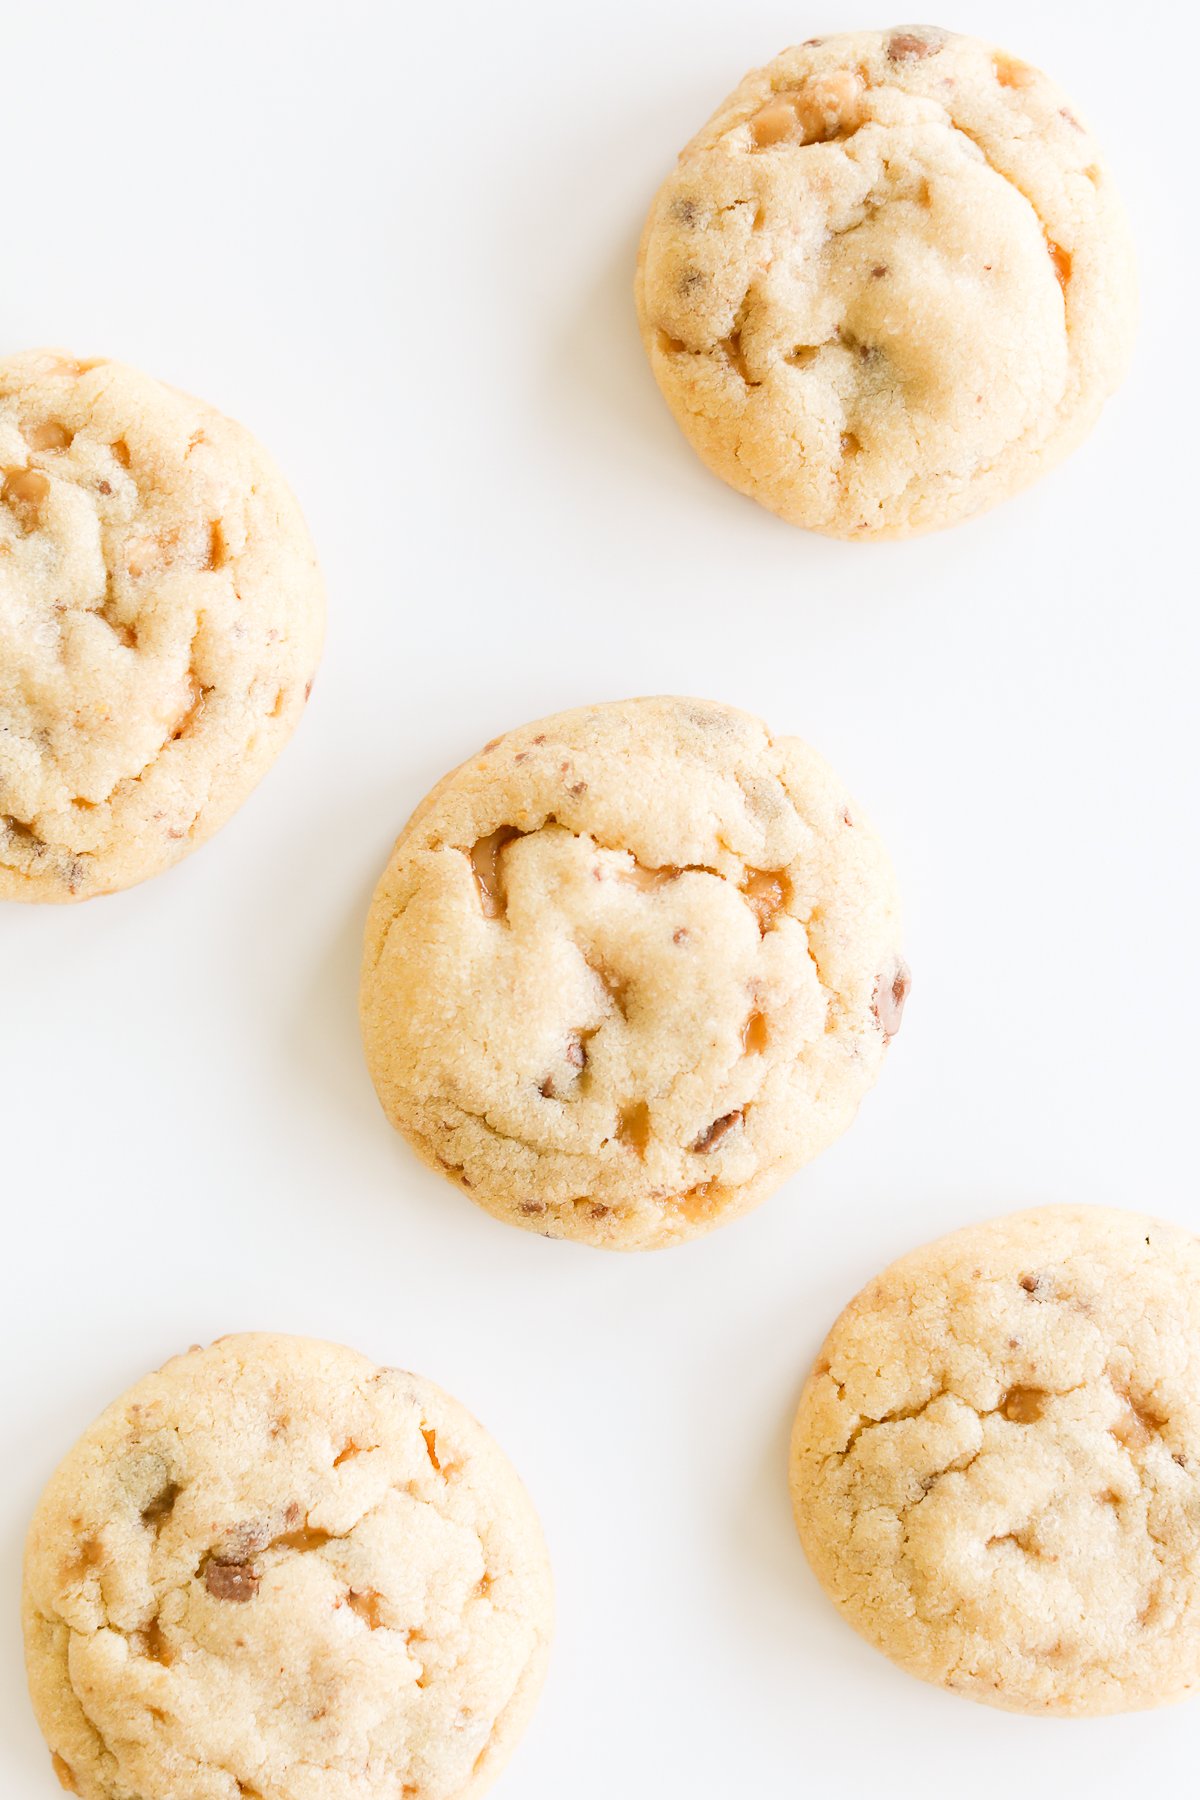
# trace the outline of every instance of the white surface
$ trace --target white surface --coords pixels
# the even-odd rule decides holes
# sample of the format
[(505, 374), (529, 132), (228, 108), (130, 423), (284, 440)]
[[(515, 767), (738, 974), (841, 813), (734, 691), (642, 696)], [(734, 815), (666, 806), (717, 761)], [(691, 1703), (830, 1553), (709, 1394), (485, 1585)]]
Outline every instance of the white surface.
[[(101, 1406), (174, 1350), (234, 1328), (280, 1328), (337, 1338), (436, 1377), (487, 1421), (528, 1480), (550, 1536), (561, 1598), (557, 1656), (539, 1716), (499, 1794), (530, 1800), (951, 1792), (966, 1779), (975, 1798), (1173, 1790), (1194, 1776), (1198, 1707), (1082, 1725), (1012, 1718), (921, 1687), (856, 1639), (820, 1595), (793, 1537), (784, 1482), (785, 1435), (805, 1368), (840, 1304), (895, 1253), (959, 1223), (1038, 1200), (1083, 1199), (1150, 1209), (1197, 1226), (1195, 860), (1194, 315), (1192, 119), (1176, 80), (1199, 48), (1184, 5), (1124, 5), (958, 2), (942, 22), (997, 39), (1056, 74), (1101, 135), (1131, 207), (1140, 244), (1145, 323), (1136, 371), (1085, 450), (1024, 498), (948, 535), (895, 547), (844, 546), (794, 532), (708, 477), (678, 436), (642, 362), (628, 291), (641, 216), (676, 150), (745, 69), (798, 37), (877, 20), (835, 0), (798, 10), (763, 0), (609, 0), (597, 11), (545, 0), (404, 9), (381, 4), (19, 5), (4, 5), (4, 352), (46, 341), (121, 356), (222, 405), (275, 448), (304, 502), (330, 583), (328, 654), (299, 736), (238, 819), (182, 868), (130, 894), (72, 909), (6, 907), (0, 915), (0, 1194), (5, 1202), (0, 1565), (0, 1793), (25, 1800), (58, 1793), (25, 1700), (15, 1619), (22, 1531), (50, 1468)], [(504, 1229), (422, 1168), (384, 1124), (361, 1064), (354, 1009), (364, 906), (396, 828), (437, 776), (503, 728), (577, 702), (659, 690), (721, 696), (807, 737), (841, 770), (895, 853), (905, 896), (915, 993), (889, 1065), (851, 1134), (750, 1219), (684, 1250), (619, 1259)]]

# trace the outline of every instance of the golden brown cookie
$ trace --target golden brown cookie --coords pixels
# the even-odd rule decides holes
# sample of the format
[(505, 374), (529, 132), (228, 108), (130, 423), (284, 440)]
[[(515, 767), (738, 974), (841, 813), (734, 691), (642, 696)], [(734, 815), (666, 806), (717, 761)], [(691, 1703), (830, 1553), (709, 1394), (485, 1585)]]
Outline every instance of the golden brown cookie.
[(0, 900), (67, 901), (122, 889), (174, 864), (228, 820), (275, 759), (303, 710), (320, 654), (325, 601), (313, 549), (295, 501), (271, 459), (246, 431), (210, 407), (117, 363), (37, 351), (0, 362)]
[(906, 1255), (868, 1285), (835, 1322), (803, 1393), (793, 1435), (791, 1474), (797, 1525), (813, 1569), (845, 1616), (867, 1639), (910, 1672), (977, 1700), (1016, 1711), (1078, 1715), (1118, 1712), (1180, 1699), (1200, 1687), (1200, 1242), (1188, 1231), (1138, 1215), (1096, 1207), (1049, 1207), (967, 1228)]
[(402, 832), (369, 910), (360, 1002), (367, 1061), (386, 1113), (420, 1153), (498, 1217), (545, 1234), (630, 1250), (676, 1243), (744, 1213), (841, 1133), (878, 1073), (907, 992), (892, 871), (878, 840), (829, 768), (798, 739), (774, 737), (753, 717), (709, 701), (666, 698), (609, 703), (561, 714), (508, 733), (443, 780)]
[(28, 1535), (23, 1618), (31, 1695), (62, 1784), (85, 1800), (446, 1800), (473, 1800), (490, 1785), (528, 1721), (544, 1675), (553, 1604), (544, 1541), (527, 1495), (497, 1446), (459, 1404), (428, 1382), (326, 1342), (245, 1334), (174, 1359), (111, 1406), (62, 1462), (43, 1495)]
[(1096, 143), (1063, 93), (1034, 67), (978, 41), (927, 26), (812, 39), (748, 76), (683, 152), (650, 209), (635, 286), (643, 338), (658, 383), (692, 446), (721, 478), (793, 523), (843, 537), (900, 537), (954, 523), (1018, 491), (1079, 444), (1125, 371), (1135, 318), (1131, 251), (1122, 212)]

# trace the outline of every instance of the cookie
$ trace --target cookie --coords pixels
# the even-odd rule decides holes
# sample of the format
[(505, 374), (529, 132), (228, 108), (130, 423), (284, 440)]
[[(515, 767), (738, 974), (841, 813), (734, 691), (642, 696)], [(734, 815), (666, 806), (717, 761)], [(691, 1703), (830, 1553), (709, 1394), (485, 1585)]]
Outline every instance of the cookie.
[(125, 888), (172, 865), (218, 829), (246, 798), (287, 740), (303, 709), (321, 650), (325, 599), (312, 547), (297, 505), (273, 463), (248, 433), (213, 409), (118, 363), (37, 352), (0, 361), (0, 900), (68, 901)]
[(789, 522), (840, 537), (903, 537), (963, 520), (1024, 487), (1080, 443), (1124, 373), (1134, 327), (1132, 256), (1122, 212), (1096, 143), (1063, 93), (1035, 68), (976, 40), (924, 26), (812, 39), (748, 76), (683, 152), (651, 207), (639, 254), (636, 294), (642, 333), (656, 379), (685, 434), (712, 471)]
[(31, 1696), (63, 1787), (89, 1800), (465, 1800), (488, 1788), (526, 1724), (544, 1675), (552, 1607), (549, 1571), (538, 1520), (510, 1464), (466, 1410), (430, 1383), (332, 1344), (271, 1335), (240, 1335), (176, 1358), (109, 1407), (51, 1477), (30, 1529), (25, 1561), (24, 1627)]
[(1200, 1687), (1200, 1241), (1176, 1226), (1100, 1207), (1050, 1207), (967, 1228), (907, 1255), (869, 1284), (836, 1321), (805, 1388), (793, 1434), (791, 1472), (796, 1524), (813, 1569), (845, 1616), (870, 1642), (913, 1674), (988, 1704), (1021, 1712), (1078, 1715), (1120, 1712), (1177, 1700)]
[(773, 737), (754, 717), (708, 701), (658, 697), (599, 705), (546, 718), (496, 740), (436, 787), (401, 834), (369, 909), (360, 1006), (368, 1065), (387, 1116), (422, 1155), (495, 1216), (542, 1233), (622, 1249), (654, 1248), (697, 1235), (746, 1211), (843, 1131), (878, 1072), (907, 994), (891, 868), (877, 839), (828, 767), (798, 739)]

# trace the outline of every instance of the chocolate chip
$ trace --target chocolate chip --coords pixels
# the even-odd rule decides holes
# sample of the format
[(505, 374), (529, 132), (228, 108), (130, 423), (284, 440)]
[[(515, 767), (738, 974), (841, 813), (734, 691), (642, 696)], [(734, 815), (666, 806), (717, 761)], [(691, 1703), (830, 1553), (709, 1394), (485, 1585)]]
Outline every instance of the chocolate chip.
[(873, 279), (879, 279), (888, 274), (888, 265), (882, 264), (876, 264), (871, 271), (871, 275)]
[(888, 42), (887, 53), (890, 60), (896, 61), (919, 60), (939, 52), (942, 47), (940, 43), (936, 43), (909, 33), (897, 33)]
[(206, 1589), (213, 1598), (232, 1603), (246, 1603), (253, 1599), (259, 1590), (260, 1578), (250, 1565), (222, 1562), (210, 1559), (205, 1568), (204, 1575)]
[(169, 1516), (182, 1489), (179, 1485), (171, 1481), (142, 1509), (141, 1516), (143, 1524), (157, 1526)]
[(706, 1154), (713, 1150), (743, 1119), (743, 1112), (739, 1109), (722, 1116), (715, 1120), (709, 1127), (690, 1147), (693, 1153)]
[(873, 1002), (873, 1010), (882, 1030), (885, 1042), (889, 1042), (899, 1031), (905, 1004), (911, 988), (911, 975), (907, 965), (901, 960), (896, 965), (890, 979), (881, 975), (877, 981)]

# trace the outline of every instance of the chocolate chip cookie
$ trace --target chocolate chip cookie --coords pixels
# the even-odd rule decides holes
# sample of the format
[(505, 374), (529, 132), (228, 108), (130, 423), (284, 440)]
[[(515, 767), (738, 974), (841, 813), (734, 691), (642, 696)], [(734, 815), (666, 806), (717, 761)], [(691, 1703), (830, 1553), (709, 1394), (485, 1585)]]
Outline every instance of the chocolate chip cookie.
[(1200, 1241), (1178, 1227), (1099, 1207), (1051, 1207), (968, 1228), (905, 1256), (868, 1285), (833, 1326), (803, 1393), (792, 1439), (792, 1487), (798, 1528), (812, 1566), (841, 1611), (865, 1637), (912, 1673), (977, 1700), (1016, 1711), (1078, 1715), (1116, 1712), (1174, 1701), (1200, 1688)]
[(125, 888), (175, 863), (220, 827), (246, 798), (289, 737), (304, 707), (321, 648), (325, 600), (313, 550), (295, 501), (269, 457), (247, 432), (209, 407), (118, 363), (39, 352), (0, 361), (0, 900), (69, 901)]
[(643, 339), (658, 383), (695, 450), (721, 478), (792, 523), (843, 537), (900, 537), (961, 521), (1025, 486), (1081, 442), (1125, 370), (1135, 317), (1132, 257), (1122, 212), (1096, 143), (1065, 95), (1036, 68), (988, 45), (926, 26), (812, 39), (748, 76), (683, 152), (651, 207), (639, 255), (636, 290)]
[(428, 1382), (329, 1343), (247, 1334), (174, 1359), (111, 1406), (61, 1464), (42, 1497), (28, 1537), (23, 1622), (32, 1698), (63, 1787), (89, 1800), (468, 1800), (487, 1789), (525, 1726), (542, 1682), (551, 1622), (551, 1587), (543, 1539), (529, 1500), (502, 1453), (461, 1406)]
[(670, 1245), (744, 1213), (846, 1128), (881, 1066), (907, 993), (892, 872), (880, 843), (835, 776), (808, 747), (731, 708), (704, 701), (659, 697), (569, 711), (507, 734), (446, 778), (424, 802), (399, 838), (370, 908), (360, 1000), (367, 1061), (386, 1114), (423, 1156), (496, 1216), (544, 1234), (629, 1249)]

